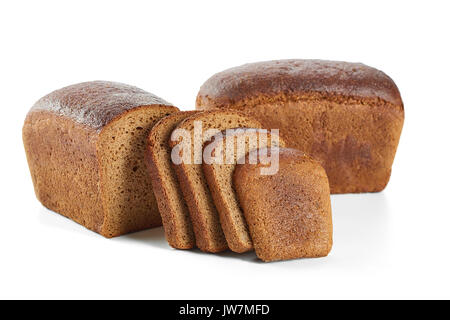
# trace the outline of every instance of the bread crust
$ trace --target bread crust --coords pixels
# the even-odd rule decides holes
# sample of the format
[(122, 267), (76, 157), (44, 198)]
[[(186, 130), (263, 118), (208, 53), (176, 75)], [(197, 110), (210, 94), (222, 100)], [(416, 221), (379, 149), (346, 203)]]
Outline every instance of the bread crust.
[[(220, 225), (219, 216), (210, 193), (202, 168), (202, 164), (188, 164), (182, 163), (178, 165), (173, 164), (179, 181), (184, 198), (188, 206), (190, 215), (194, 230), (196, 240), (196, 244), (199, 249), (206, 252), (218, 252), (226, 250), (228, 247), (226, 240)], [(236, 111), (224, 110), (214, 110), (212, 111), (207, 111), (196, 114), (186, 119), (179, 124), (176, 129), (183, 129), (191, 132), (194, 125), (194, 121), (202, 121), (204, 131), (210, 128), (216, 129), (220, 131), (231, 128), (244, 127), (261, 128), (261, 124), (256, 120), (241, 113)], [(170, 144), (172, 148), (179, 142), (171, 138)], [(212, 127), (208, 127), (208, 122), (217, 122), (217, 126)]]
[(38, 100), (33, 106), (29, 112), (29, 114), (36, 112), (45, 111), (70, 119), (75, 122), (99, 131), (117, 117), (137, 107), (144, 106), (158, 105), (165, 106), (173, 106), (172, 104), (158, 97), (139, 88), (129, 85), (121, 83), (104, 81), (92, 81), (71, 85), (54, 91)]
[[(161, 215), (167, 241), (173, 248), (182, 249), (190, 249), (195, 247), (195, 238), (187, 207), (182, 194), (176, 174), (173, 170), (171, 158), (167, 164), (161, 162), (158, 157), (159, 153), (165, 153), (166, 149), (170, 149), (169, 140), (171, 131), (182, 121), (186, 118), (198, 112), (196, 111), (185, 111), (183, 112), (178, 112), (163, 118), (154, 126), (148, 138), (148, 165), (154, 193), (157, 200), (159, 210)], [(164, 169), (163, 165), (167, 165), (171, 172), (167, 173)], [(170, 132), (166, 137), (165, 131)], [(160, 146), (161, 142), (165, 146)]]
[[(279, 148), (272, 152), (278, 152), (279, 162), (279, 171), (273, 175), (261, 175), (260, 168), (267, 166), (260, 163), (254, 165), (247, 163), (237, 165), (234, 173), (233, 180), (240, 203), (247, 221), (257, 256), (265, 262), (298, 258), (315, 257), (322, 257), (328, 255), (332, 246), (332, 221), (330, 195), (328, 181), (325, 171), (319, 163), (304, 153), (295, 149)], [(247, 158), (253, 153), (259, 150), (255, 150), (247, 154)]]
[(207, 108), (214, 107), (222, 107), (228, 105), (245, 105), (247, 101), (254, 98), (261, 99), (261, 97), (272, 98), (280, 95), (292, 97), (302, 97), (306, 95), (317, 98), (324, 97), (331, 99), (338, 99), (343, 97), (376, 102), (381, 99), (395, 106), (403, 109), (403, 105), (398, 88), (389, 76), (381, 71), (363, 64), (336, 61), (287, 59), (251, 63), (228, 69), (214, 75), (202, 85), (197, 97), (197, 105)]
[[(47, 208), (56, 212), (60, 213), (93, 231), (101, 233), (104, 219), (104, 210), (98, 183), (100, 179), (100, 173), (96, 147), (98, 136), (96, 130), (82, 125), (71, 120), (47, 111), (30, 113), (27, 117), (23, 127), (23, 140), (32, 180), (37, 199)], [(80, 176), (80, 171), (85, 173)]]
[(113, 221), (109, 221), (103, 185), (99, 145), (104, 130), (130, 112), (144, 108), (162, 108), (169, 113), (179, 110), (160, 98), (135, 87), (113, 82), (95, 81), (77, 84), (57, 90), (42, 98), (33, 106), (27, 115), (23, 128), (23, 140), (29, 166), (37, 198), (44, 206), (73, 220), (89, 229), (109, 238), (130, 232), (161, 225), (160, 219), (150, 219), (148, 223), (136, 226), (129, 230), (124, 231)]
[(281, 60), (254, 63), (226, 70), (213, 76), (203, 84), (197, 97), (196, 109), (200, 110), (223, 109), (239, 110), (259, 120), (266, 129), (278, 128), (288, 147), (295, 148), (306, 152), (320, 162), (327, 172), (332, 193), (377, 192), (383, 190), (388, 183), (404, 120), (404, 108), (399, 91), (392, 79), (379, 70), (358, 63), (354, 63), (314, 60)]

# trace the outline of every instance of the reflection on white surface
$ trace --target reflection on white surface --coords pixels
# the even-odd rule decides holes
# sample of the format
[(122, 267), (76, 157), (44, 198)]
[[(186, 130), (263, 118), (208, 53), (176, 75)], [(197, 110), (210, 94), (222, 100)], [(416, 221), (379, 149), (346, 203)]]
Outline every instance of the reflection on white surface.
[[(311, 265), (323, 265), (327, 259), (333, 259), (337, 262), (356, 267), (371, 263), (388, 254), (389, 222), (390, 213), (387, 199), (385, 193), (331, 195), (333, 222), (333, 235), (334, 241), (333, 248), (328, 258), (294, 260), (290, 262), (300, 261), (304, 264)], [(89, 230), (65, 217), (40, 206), (38, 218), (40, 223), (45, 226), (63, 231), (82, 234), (87, 236), (98, 237), (99, 235)], [(165, 240), (164, 229), (160, 227), (133, 233), (112, 239), (113, 241), (128, 242), (139, 242), (143, 245), (147, 245), (155, 248), (172, 250)], [(259, 262), (253, 251), (242, 254), (227, 251), (215, 255), (217, 259), (224, 258), (237, 259), (254, 263)], [(187, 251), (193, 254), (203, 254), (198, 249)]]
[(339, 259), (362, 260), (364, 259), (370, 261), (386, 254), (388, 250), (389, 224), (390, 212), (387, 199), (385, 193), (379, 193), (332, 195), (331, 199), (332, 205), (334, 233), (334, 244), (332, 254)]
[(39, 211), (37, 217), (39, 223), (45, 227), (60, 231), (67, 232), (82, 234), (88, 236), (97, 236), (97, 234), (91, 231), (70, 219), (60, 214), (50, 210), (38, 203)]
[(154, 228), (133, 233), (128, 234), (114, 239), (120, 241), (129, 241), (140, 242), (143, 244), (158, 248), (167, 249), (171, 248), (165, 239), (164, 230), (161, 226), (157, 228)]
[[(47, 227), (61, 230), (65, 232), (69, 232), (81, 234), (85, 234), (86, 236), (99, 237), (104, 238), (102, 236), (61, 215), (50, 210), (41, 205), (39, 211), (38, 219), (41, 224)], [(154, 247), (163, 248), (170, 248), (165, 239), (164, 231), (162, 227), (158, 227), (124, 235), (119, 237), (112, 238), (111, 241), (137, 241)]]

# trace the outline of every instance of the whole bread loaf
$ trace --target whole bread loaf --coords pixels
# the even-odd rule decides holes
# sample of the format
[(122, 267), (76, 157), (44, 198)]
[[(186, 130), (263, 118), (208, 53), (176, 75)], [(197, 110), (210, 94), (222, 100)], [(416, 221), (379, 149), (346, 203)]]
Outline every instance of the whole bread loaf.
[(112, 237), (127, 233), (161, 225), (161, 221), (145, 162), (146, 139), (152, 126), (161, 118), (179, 110), (162, 99), (138, 88), (124, 84), (110, 82), (96, 81), (77, 84), (57, 90), (42, 98), (32, 107), (27, 116), (23, 128), (23, 139), (28, 162), (37, 198), (46, 207), (65, 216), (106, 237)]
[(203, 84), (197, 96), (196, 106), (197, 110), (226, 109), (240, 110), (256, 118), (268, 129), (278, 128), (288, 147), (295, 148), (306, 152), (319, 161), (327, 172), (332, 193), (375, 192), (384, 189), (389, 180), (393, 162), (404, 120), (404, 110), (401, 96), (395, 83), (383, 72), (359, 63), (313, 60), (280, 60), (248, 64), (223, 71), (214, 75)]

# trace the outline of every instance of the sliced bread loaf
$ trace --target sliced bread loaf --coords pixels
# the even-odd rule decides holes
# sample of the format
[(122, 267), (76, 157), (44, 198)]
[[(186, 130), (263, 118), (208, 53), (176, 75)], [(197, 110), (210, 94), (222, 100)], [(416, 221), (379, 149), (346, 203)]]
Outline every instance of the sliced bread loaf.
[[(329, 185), (327, 176), (323, 167), (309, 156), (295, 149), (276, 148), (270, 149), (272, 158), (278, 158), (278, 171), (271, 175), (263, 175), (260, 170), (267, 166), (260, 162), (253, 164), (246, 163), (237, 165), (233, 176), (234, 185), (247, 222), (257, 256), (264, 261), (269, 261), (308, 257), (320, 257), (325, 256), (330, 252), (332, 245), (332, 222)], [(246, 155), (249, 159), (252, 155), (259, 150), (255, 150)]]
[(196, 111), (187, 111), (172, 114), (160, 120), (152, 129), (148, 138), (148, 154), (149, 158), (148, 165), (153, 188), (164, 227), (166, 239), (171, 246), (178, 249), (189, 249), (195, 247), (195, 239), (191, 221), (189, 215), (188, 209), (182, 195), (179, 183), (172, 165), (171, 156), (171, 150), (169, 143), (171, 133), (176, 126), (182, 121), (188, 117), (196, 113)]
[(160, 119), (179, 110), (168, 102), (139, 88), (124, 84), (100, 81), (75, 84), (55, 91), (40, 99), (28, 113), (23, 128), (23, 140), (30, 170), (37, 198), (46, 207), (65, 216), (106, 237), (112, 237), (161, 225), (161, 221), (146, 165), (146, 149), (147, 137), (154, 124)]
[(239, 206), (233, 186), (232, 179), (233, 173), (238, 159), (244, 159), (245, 154), (259, 148), (270, 147), (285, 146), (285, 143), (279, 139), (278, 134), (272, 134), (264, 129), (254, 129), (240, 128), (228, 130), (219, 134), (210, 142), (205, 145), (204, 152), (205, 155), (211, 154), (211, 161), (203, 162), (203, 168), (209, 188), (220, 218), (221, 225), (229, 247), (232, 251), (241, 253), (253, 249), (253, 245), (244, 216)]
[[(225, 111), (218, 110), (202, 112), (194, 115), (181, 122), (176, 128), (172, 134), (170, 144), (173, 149), (180, 143), (186, 144), (186, 150), (182, 149), (179, 153), (185, 159), (180, 163), (174, 165), (184, 197), (188, 206), (196, 240), (196, 244), (202, 251), (209, 252), (218, 252), (228, 249), (227, 243), (220, 224), (219, 217), (208, 187), (202, 168), (202, 148), (204, 143), (215, 133), (231, 128), (245, 127), (256, 128), (261, 128), (261, 124), (252, 118), (235, 111)], [(190, 140), (185, 142), (185, 138)], [(179, 136), (183, 136), (182, 140)]]

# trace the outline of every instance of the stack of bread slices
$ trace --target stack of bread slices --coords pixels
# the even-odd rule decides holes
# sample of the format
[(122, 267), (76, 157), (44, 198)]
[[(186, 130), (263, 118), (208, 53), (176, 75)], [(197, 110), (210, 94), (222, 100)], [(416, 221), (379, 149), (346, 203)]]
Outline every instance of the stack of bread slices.
[[(211, 192), (210, 189), (216, 191), (223, 188), (227, 188), (232, 191), (232, 185), (225, 185), (231, 182), (231, 172), (227, 172), (226, 180), (222, 181), (220, 175), (208, 169), (216, 166), (212, 164), (206, 165), (203, 158), (203, 150), (208, 142), (219, 143), (214, 134), (210, 139), (203, 134), (210, 129), (214, 129), (226, 133), (228, 129), (247, 128), (237, 132), (245, 133), (250, 128), (261, 128), (261, 124), (252, 118), (235, 111), (207, 111), (203, 112), (187, 111), (172, 114), (160, 120), (151, 130), (148, 141), (150, 175), (165, 231), (166, 237), (170, 245), (175, 248), (182, 249), (197, 247), (203, 251), (210, 252), (218, 252), (228, 249), (230, 246), (240, 252), (249, 250), (240, 250), (234, 245), (233, 237), (238, 236), (239, 230), (234, 230), (234, 235), (223, 233), (229, 229), (221, 226), (231, 226), (227, 222), (231, 216), (225, 216), (225, 211), (236, 210), (236, 206), (232, 208), (227, 206), (228, 202), (221, 199), (219, 192)], [(194, 143), (201, 148), (201, 161), (185, 161), (175, 164), (172, 158), (172, 150), (183, 141), (178, 141), (176, 133), (184, 130), (189, 134), (192, 154), (184, 159), (194, 160)], [(201, 132), (194, 132), (194, 123), (201, 124)], [(244, 224), (241, 232), (247, 233), (247, 228)], [(247, 239), (245, 246), (249, 247)], [(237, 201), (233, 196), (232, 201)]]
[[(322, 181), (315, 184), (324, 187), (319, 193), (325, 203), (320, 203), (320, 210), (324, 209), (323, 220), (314, 222), (316, 230), (311, 230), (311, 221), (294, 221), (303, 214), (291, 210), (295, 203), (286, 203), (285, 211), (289, 211), (294, 224), (303, 223), (303, 231), (307, 230), (308, 236), (312, 236), (308, 244), (310, 248), (305, 251), (307, 239), (302, 239), (301, 248), (295, 246), (295, 238), (302, 238), (300, 234), (289, 236), (289, 230), (270, 230), (270, 224), (279, 225), (279, 219), (273, 216), (264, 218), (264, 213), (259, 211), (253, 214), (250, 205), (247, 218), (243, 211), (236, 192), (235, 183), (242, 189), (242, 196), (252, 192), (253, 185), (258, 183), (261, 174), (257, 171), (252, 179), (247, 175), (247, 181), (239, 182), (241, 176), (233, 178), (237, 166), (245, 166), (239, 169), (244, 171), (246, 165), (254, 167), (261, 163), (261, 155), (264, 150), (266, 157), (277, 155), (276, 161), (282, 163), (286, 151), (293, 149), (285, 149), (285, 142), (275, 133), (262, 128), (258, 121), (237, 111), (215, 110), (199, 112), (190, 111), (174, 113), (162, 119), (151, 129), (148, 140), (148, 164), (153, 188), (164, 227), (167, 240), (172, 247), (179, 249), (188, 249), (196, 247), (205, 252), (217, 253), (229, 249), (238, 253), (246, 252), (254, 249), (252, 237), (258, 237), (264, 232), (272, 233), (273, 239), (268, 235), (262, 237), (255, 245), (258, 256), (266, 261), (294, 258), (299, 254), (303, 256), (326, 256), (331, 248), (331, 210), (329, 204), (329, 189), (326, 175), (320, 165), (302, 154), (290, 156), (296, 162), (313, 162), (322, 176)], [(283, 180), (277, 179), (284, 172), (273, 172), (271, 179), (275, 189), (270, 196), (277, 201), (286, 196), (292, 197), (292, 192)], [(287, 235), (295, 254), (273, 250), (273, 244), (266, 244), (266, 239), (280, 243)], [(189, 147), (182, 150), (192, 154), (182, 154), (184, 162), (173, 158), (179, 156), (182, 132), (184, 139), (188, 138)], [(302, 196), (300, 201), (313, 203), (317, 195)], [(201, 148), (201, 158), (196, 162), (195, 148)], [(253, 203), (256, 207), (263, 199), (258, 199), (258, 193)], [(320, 233), (324, 234), (319, 245), (315, 245)], [(246, 219), (253, 219), (254, 223), (249, 227)], [(308, 215), (318, 210), (308, 208)], [(281, 198), (276, 196), (280, 191), (285, 194)], [(266, 219), (265, 225), (259, 224), (261, 219)], [(254, 154), (254, 159), (248, 159), (248, 154)], [(301, 194), (306, 192), (298, 190), (293, 192)], [(196, 126), (201, 123), (201, 130)]]

